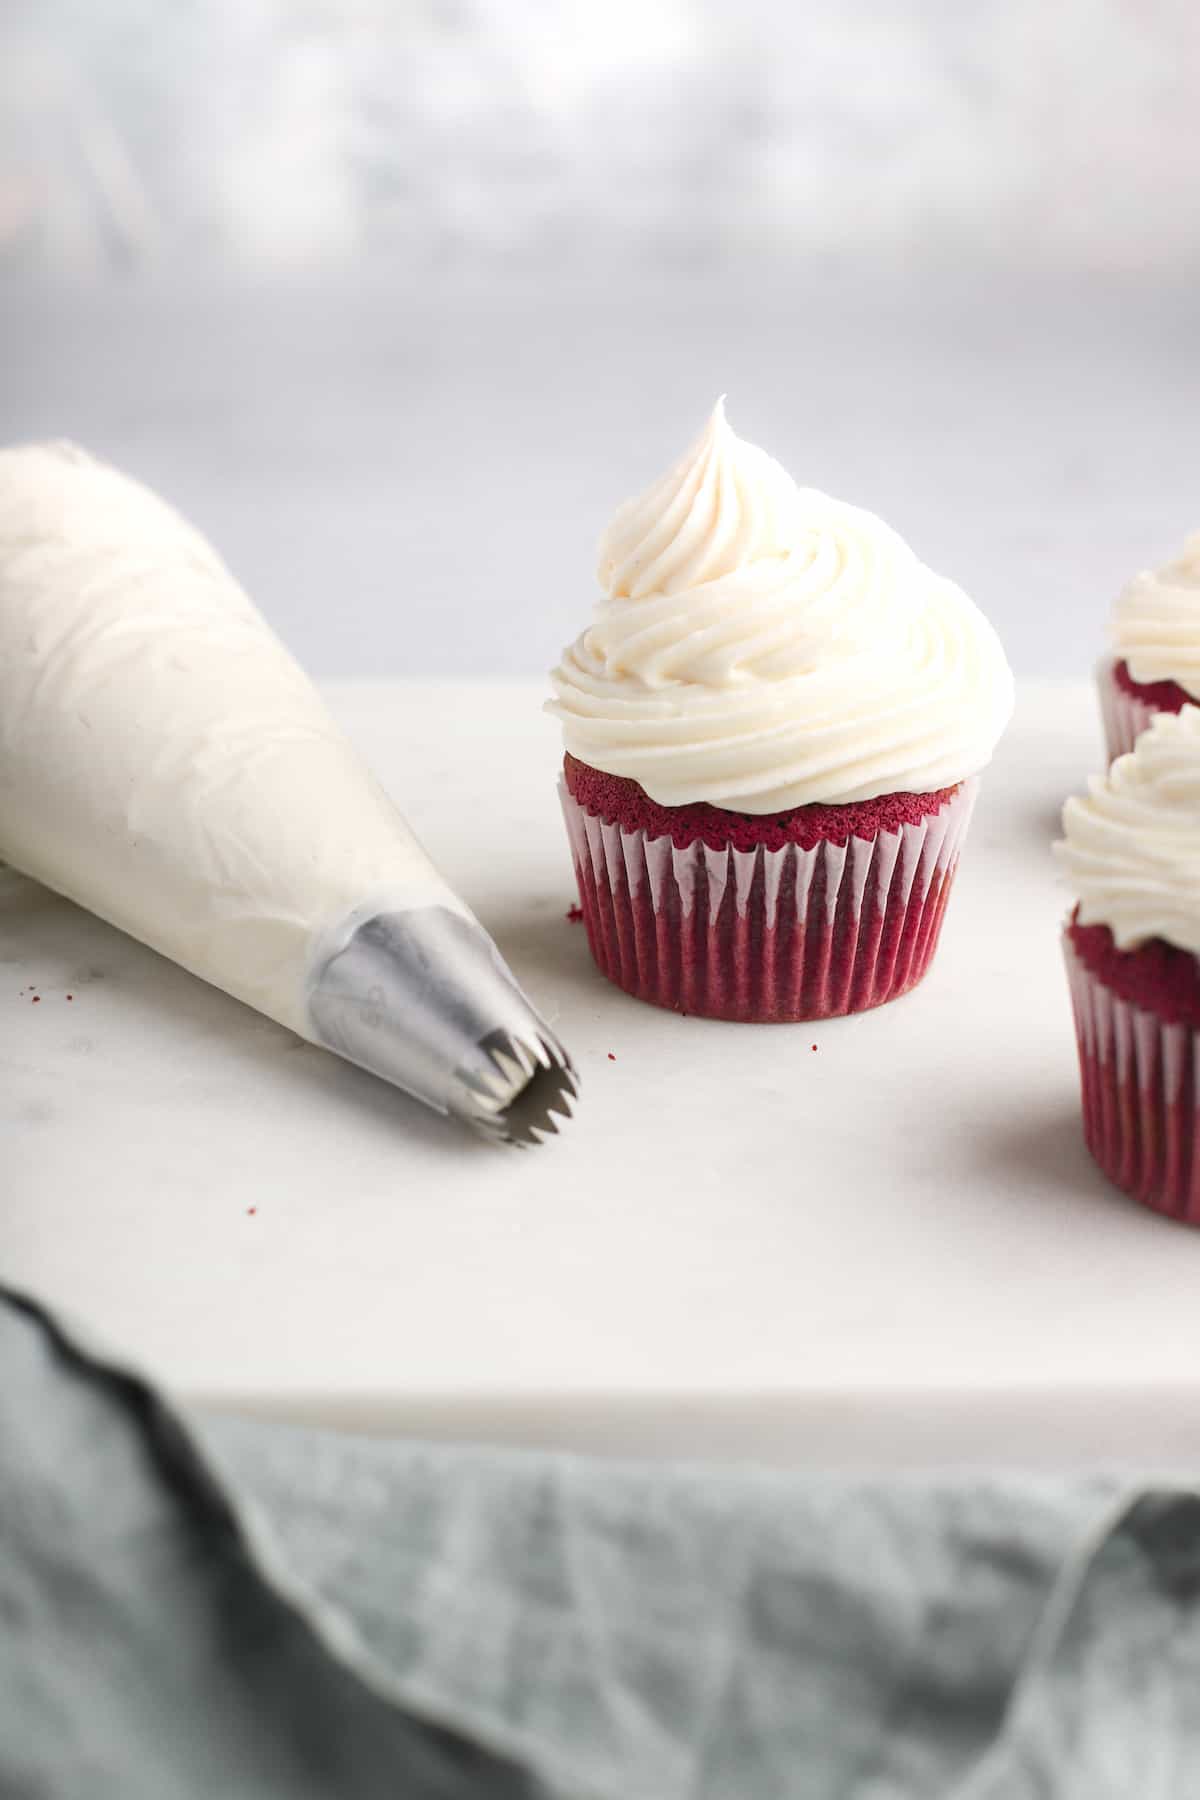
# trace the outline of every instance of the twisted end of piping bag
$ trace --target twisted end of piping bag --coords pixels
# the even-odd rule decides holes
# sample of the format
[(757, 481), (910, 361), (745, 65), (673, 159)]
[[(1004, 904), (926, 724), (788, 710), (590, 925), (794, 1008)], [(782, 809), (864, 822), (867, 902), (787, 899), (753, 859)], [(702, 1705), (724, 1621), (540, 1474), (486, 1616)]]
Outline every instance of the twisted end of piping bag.
[(558, 1130), (556, 1118), (569, 1118), (579, 1082), (566, 1050), (528, 1001), (487, 933), (470, 915), (437, 903), (375, 914), (353, 927), (349, 936), (318, 961), (312, 972), (309, 1007), (314, 1039), (323, 1046), (398, 1087), (439, 1112), (457, 1117), (493, 1142), (525, 1147)]

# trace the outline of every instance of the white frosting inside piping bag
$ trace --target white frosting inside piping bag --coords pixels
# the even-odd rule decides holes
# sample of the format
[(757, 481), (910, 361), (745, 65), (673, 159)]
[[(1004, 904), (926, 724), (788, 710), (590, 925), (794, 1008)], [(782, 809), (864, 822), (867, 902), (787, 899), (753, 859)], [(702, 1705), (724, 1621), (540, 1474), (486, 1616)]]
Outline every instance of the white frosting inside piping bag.
[(311, 1036), (306, 989), (314, 951), (332, 949), (349, 916), (434, 902), (464, 912), (328, 712), (314, 687), (203, 538), (147, 489), (68, 445), (0, 450), (0, 857), (304, 1036)]
[(592, 625), (565, 652), (553, 679), (552, 712), (563, 722), (566, 750), (594, 768), (635, 780), (661, 805), (706, 801), (735, 810), (762, 814), (810, 803), (850, 803), (897, 791), (934, 791), (978, 773), (989, 760), (1013, 708), (1012, 677), (996, 634), (965, 593), (924, 566), (896, 533), (870, 514), (797, 485), (773, 458), (734, 436), (719, 402), (702, 434), (681, 461), (646, 493), (620, 507), (600, 544), (599, 574), (602, 593)]

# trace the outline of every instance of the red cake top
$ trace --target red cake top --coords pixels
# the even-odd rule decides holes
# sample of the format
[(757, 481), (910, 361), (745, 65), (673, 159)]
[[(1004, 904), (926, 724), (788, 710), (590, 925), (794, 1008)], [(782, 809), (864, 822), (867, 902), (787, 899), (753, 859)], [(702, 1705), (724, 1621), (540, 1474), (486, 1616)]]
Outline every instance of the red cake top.
[(1151, 683), (1138, 683), (1130, 674), (1127, 663), (1123, 660), (1116, 664), (1113, 674), (1117, 687), (1148, 705), (1164, 712), (1177, 713), (1186, 705), (1197, 703), (1195, 698), (1174, 680), (1162, 680)]
[(1069, 939), (1085, 967), (1120, 998), (1155, 1015), (1165, 1023), (1200, 1028), (1200, 958), (1157, 937), (1132, 950), (1118, 950), (1108, 925), (1080, 925), (1077, 908), (1068, 928)]
[(702, 802), (667, 808), (652, 801), (637, 782), (598, 771), (568, 754), (563, 761), (568, 790), (586, 812), (652, 838), (670, 836), (676, 848), (685, 849), (698, 839), (712, 849), (752, 850), (760, 844), (774, 850), (790, 843), (809, 850), (822, 841), (844, 846), (851, 835), (868, 840), (909, 823), (916, 824), (939, 812), (958, 790), (955, 786), (929, 793), (895, 793), (854, 804), (829, 806), (813, 804), (777, 813), (758, 815), (732, 811)]

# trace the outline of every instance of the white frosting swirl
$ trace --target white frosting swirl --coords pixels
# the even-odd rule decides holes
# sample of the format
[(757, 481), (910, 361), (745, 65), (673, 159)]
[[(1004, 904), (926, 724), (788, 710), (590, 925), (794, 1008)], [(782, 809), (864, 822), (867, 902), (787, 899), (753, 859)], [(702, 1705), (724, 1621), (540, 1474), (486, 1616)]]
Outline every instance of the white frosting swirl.
[(1171, 679), (1200, 701), (1200, 532), (1189, 537), (1180, 556), (1157, 571), (1142, 571), (1126, 586), (1114, 606), (1110, 633), (1117, 657), (1125, 661), (1133, 680), (1146, 684)]
[(1155, 937), (1200, 956), (1200, 708), (1187, 706), (1178, 715), (1158, 714), (1130, 753), (1115, 760), (1107, 775), (1091, 778), (1087, 798), (1070, 798), (1063, 809), (1064, 840), (1054, 847), (1079, 897), (1080, 923), (1108, 925), (1119, 949), (1134, 948)]
[(961, 782), (985, 766), (1012, 711), (1012, 678), (995, 632), (960, 589), (926, 569), (898, 536), (872, 515), (795, 484), (775, 460), (734, 436), (719, 402), (698, 442), (666, 477), (619, 509), (599, 546), (599, 578), (604, 592), (591, 627), (563, 654), (548, 709), (562, 720), (567, 751), (593, 767), (635, 780), (664, 806), (702, 800), (748, 813), (769, 813), (813, 802), (852, 803), (895, 791), (929, 792)]

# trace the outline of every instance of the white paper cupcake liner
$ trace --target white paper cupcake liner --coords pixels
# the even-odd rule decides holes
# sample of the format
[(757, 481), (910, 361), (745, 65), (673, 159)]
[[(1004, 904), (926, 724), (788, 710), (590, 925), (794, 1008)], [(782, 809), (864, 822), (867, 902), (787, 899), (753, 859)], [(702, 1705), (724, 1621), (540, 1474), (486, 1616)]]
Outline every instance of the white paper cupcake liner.
[(1138, 738), (1161, 710), (1122, 688), (1116, 680), (1117, 657), (1105, 657), (1098, 668), (1096, 676), (1109, 762), (1132, 751)]
[(936, 948), (947, 898), (974, 805), (977, 782), (964, 782), (936, 814), (869, 840), (851, 837), (846, 845), (713, 850), (699, 840), (682, 850), (670, 839), (606, 822), (580, 806), (563, 785), (560, 790), (591, 952), (601, 971), (630, 994), (690, 1014), (746, 1021), (799, 1021), (866, 1010), (898, 996), (921, 980)]
[(1200, 1224), (1200, 1120), (1197, 1113), (1197, 1070), (1200, 1059), (1200, 1034), (1187, 1025), (1166, 1023), (1156, 1015), (1121, 998), (1082, 962), (1067, 932), (1064, 936), (1064, 949), (1078, 1041), (1085, 1140), (1095, 1160), (1113, 1182), (1141, 1204), (1189, 1224)]

